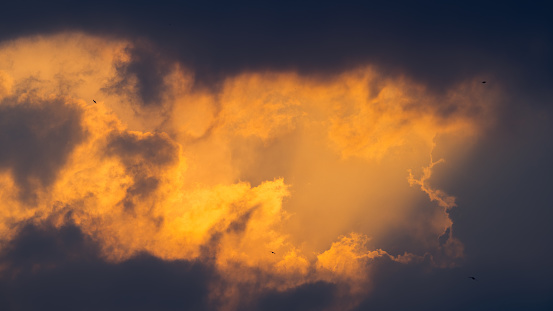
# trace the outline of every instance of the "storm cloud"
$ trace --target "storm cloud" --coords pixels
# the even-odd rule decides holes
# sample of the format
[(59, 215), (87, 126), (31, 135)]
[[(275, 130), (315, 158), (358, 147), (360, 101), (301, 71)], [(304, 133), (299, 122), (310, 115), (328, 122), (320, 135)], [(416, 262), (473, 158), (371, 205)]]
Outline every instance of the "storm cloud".
[(77, 226), (68, 224), (58, 229), (48, 225), (36, 225), (30, 224), (22, 228), (19, 234), (2, 252), (2, 263), (8, 265), (10, 273), (3, 275), (0, 281), (2, 290), (0, 302), (4, 310), (138, 310), (206, 310), (210, 308), (208, 302), (208, 282), (213, 274), (213, 269), (198, 262), (180, 261), (163, 261), (146, 254), (139, 254), (125, 262), (114, 264), (107, 263), (99, 257), (99, 246), (87, 236), (83, 234)]
[(552, 308), (551, 292), (550, 205), (552, 143), (553, 24), (546, 6), (511, 3), (357, 2), (174, 3), (118, 2), (96, 1), (77, 4), (31, 1), (5, 3), (0, 28), (0, 308), (8, 310), (390, 310), (418, 309), (435, 310), (544, 310)]
[[(161, 2), (154, 5), (144, 2), (120, 2), (116, 4), (103, 1), (91, 2), (79, 9), (59, 2), (46, 4), (38, 1), (27, 1), (6, 4), (7, 19), (3, 19), (0, 36), (5, 39), (12, 39), (18, 36), (73, 30), (81, 30), (103, 35), (150, 40), (163, 54), (162, 58), (179, 61), (196, 72), (196, 77), (200, 83), (215, 83), (224, 77), (245, 71), (292, 70), (307, 73), (334, 73), (368, 64), (376, 64), (381, 71), (392, 74), (406, 74), (436, 90), (443, 90), (472, 76), (493, 83), (497, 80), (535, 92), (546, 92), (546, 81), (551, 81), (551, 21), (542, 5), (521, 5), (514, 2), (506, 2), (501, 5), (471, 1), (460, 4), (447, 4), (431, 1), (414, 3), (402, 1), (387, 3), (352, 1), (338, 3), (309, 1), (300, 3), (282, 2), (270, 2), (263, 5), (247, 1), (230, 4), (222, 2), (188, 3)], [(145, 73), (138, 75), (142, 84), (145, 103), (154, 100), (159, 92), (153, 91), (160, 83), (156, 71), (162, 70), (163, 66), (147, 69), (150, 62), (144, 63), (146, 53), (139, 52), (127, 73)], [(146, 57), (159, 59), (155, 53)]]

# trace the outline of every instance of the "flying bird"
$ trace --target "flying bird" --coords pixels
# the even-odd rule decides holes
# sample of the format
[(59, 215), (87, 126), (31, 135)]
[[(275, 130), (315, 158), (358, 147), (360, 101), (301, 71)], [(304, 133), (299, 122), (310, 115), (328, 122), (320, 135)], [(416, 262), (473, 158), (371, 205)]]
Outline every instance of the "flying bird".
[(468, 278), (474, 280), (478, 280), (473, 276), (469, 276)]
[(486, 83), (486, 81), (482, 81), (482, 83)]
[(93, 98), (93, 102), (96, 103), (96, 102)]
[(277, 254), (273, 251), (271, 251), (272, 254)]

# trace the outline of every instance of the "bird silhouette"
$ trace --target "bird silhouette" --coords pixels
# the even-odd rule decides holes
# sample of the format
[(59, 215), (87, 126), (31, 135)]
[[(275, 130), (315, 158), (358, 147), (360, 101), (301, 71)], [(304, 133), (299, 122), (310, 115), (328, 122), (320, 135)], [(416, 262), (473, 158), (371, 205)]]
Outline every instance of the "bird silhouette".
[(482, 83), (486, 83), (486, 81), (482, 81)]
[(474, 280), (478, 280), (473, 276), (469, 276), (468, 278)]
[(273, 251), (271, 251), (272, 254), (277, 254)]
[(96, 102), (93, 98), (93, 102), (96, 103)]

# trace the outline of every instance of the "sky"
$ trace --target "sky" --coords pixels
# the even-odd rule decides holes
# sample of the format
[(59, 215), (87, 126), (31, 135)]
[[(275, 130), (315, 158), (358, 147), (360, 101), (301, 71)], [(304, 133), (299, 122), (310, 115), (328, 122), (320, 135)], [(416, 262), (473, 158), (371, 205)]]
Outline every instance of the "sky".
[(546, 5), (511, 2), (393, 2), (345, 1), (189, 2), (101, 1), (15, 1), (4, 4), (0, 21), (0, 310), (552, 310), (553, 304), (551, 177), (553, 172), (553, 23)]

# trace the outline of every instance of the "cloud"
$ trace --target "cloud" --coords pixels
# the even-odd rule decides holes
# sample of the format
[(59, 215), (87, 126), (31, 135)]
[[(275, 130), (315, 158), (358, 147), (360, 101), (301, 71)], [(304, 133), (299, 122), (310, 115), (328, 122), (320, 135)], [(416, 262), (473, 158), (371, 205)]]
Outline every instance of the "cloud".
[[(4, 81), (13, 81), (0, 108), (14, 116), (0, 123), (10, 134), (22, 124), (31, 134), (17, 141), (18, 135), (8, 134), (1, 143), (15, 145), (6, 155), (0, 180), (2, 249), (5, 253), (2, 274), (16, 261), (11, 259), (40, 245), (19, 270), (28, 271), (29, 280), (61, 280), (59, 290), (64, 290), (71, 274), (90, 278), (89, 270), (106, 277), (98, 283), (122, 284), (136, 273), (148, 280), (167, 283), (168, 309), (188, 303), (198, 308), (256, 309), (272, 304), (285, 306), (296, 303), (307, 308), (355, 308), (377, 285), (373, 276), (376, 262), (387, 261), (410, 266), (426, 262), (432, 268), (453, 266), (462, 254), (462, 243), (455, 239), (452, 222), (444, 210), (431, 205), (435, 197), (448, 204), (452, 201), (428, 185), (435, 163), (423, 170), (421, 179), (415, 179), (419, 167), (425, 167), (438, 143), (435, 138), (456, 138), (446, 149), (449, 153), (468, 141), (492, 124), (497, 94), (470, 80), (459, 84), (440, 96), (410, 78), (390, 78), (368, 65), (327, 76), (304, 75), (299, 72), (247, 72), (227, 77), (214, 89), (195, 85), (195, 72), (183, 63), (165, 63), (162, 58), (141, 56), (160, 53), (153, 44), (144, 49), (128, 41), (108, 40), (83, 34), (68, 33), (47, 37), (32, 37), (2, 45)], [(29, 178), (38, 178), (39, 186), (31, 188), (36, 196), (31, 206), (12, 194)], [(124, 302), (135, 295), (123, 291), (121, 300), (107, 300), (105, 308), (132, 308)], [(174, 289), (196, 285), (201, 290), (193, 295), (175, 299)], [(152, 70), (163, 82), (150, 84), (140, 76)], [(116, 79), (125, 79), (122, 93), (111, 90)], [(413, 175), (408, 179), (424, 191), (414, 190), (406, 180), (410, 167)], [(192, 281), (172, 279), (174, 269)], [(329, 300), (311, 301), (312, 295), (326, 294)], [(40, 153), (42, 163), (34, 170), (31, 164)], [(58, 307), (59, 296), (52, 294), (51, 307)], [(28, 151), (31, 161), (20, 155)], [(19, 291), (28, 283), (9, 290)], [(394, 239), (394, 234), (411, 240)], [(40, 57), (30, 57), (39, 49)]]
[[(456, 198), (439, 189), (434, 189), (427, 183), (432, 176), (432, 171), (435, 165), (444, 162), (444, 160), (433, 161), (431, 157), (430, 163), (427, 167), (423, 167), (423, 173), (419, 180), (415, 178), (411, 170), (409, 172), (408, 181), (411, 186), (417, 185), (420, 186), (421, 190), (426, 193), (431, 201), (436, 201), (439, 206), (443, 208), (443, 216), (440, 222), (437, 226), (442, 226), (443, 232), (438, 239), (440, 251), (440, 254), (433, 258), (437, 264), (442, 265), (456, 265), (450, 259), (458, 259), (463, 257), (464, 249), (463, 243), (454, 237), (452, 229), (453, 223), (451, 219), (450, 214), (453, 208), (457, 207), (455, 202)], [(445, 263), (443, 262), (444, 258), (442, 256), (446, 258)]]
[(4, 276), (8, 277), (12, 276), (19, 277), (19, 274), (27, 274), (37, 270), (48, 269), (52, 267), (62, 266), (66, 263), (98, 260), (98, 247), (88, 236), (84, 235), (77, 226), (69, 224), (56, 228), (49, 224), (35, 225), (31, 223), (26, 223), (19, 231), (16, 237), (5, 246), (2, 251), (2, 263), (9, 265), (9, 270), (4, 270)]
[(2, 71), (0, 71), (0, 100), (10, 95), (12, 91), (13, 85), (13, 80), (6, 72)]
[(51, 97), (47, 98), (38, 98), (30, 96), (4, 98), (0, 104), (0, 130), (3, 134), (0, 137), (2, 148), (0, 152), (0, 168), (11, 173), (20, 191), (19, 197), (24, 201), (33, 202), (35, 198), (35, 192), (37, 188), (44, 188), (49, 186), (55, 181), (58, 172), (63, 166), (76, 145), (83, 141), (86, 136), (86, 132), (81, 126), (80, 121), (82, 112), (78, 104), (62, 98)]
[(415, 185), (419, 185), (422, 191), (428, 194), (430, 199), (433, 201), (437, 201), (439, 206), (444, 208), (447, 211), (452, 208), (456, 206), (455, 201), (455, 197), (450, 196), (438, 189), (432, 189), (428, 184), (428, 179), (430, 179), (432, 175), (432, 168), (437, 164), (444, 162), (443, 158), (437, 161), (433, 161), (431, 160), (429, 166), (423, 168), (423, 174), (419, 179), (415, 179), (415, 178), (410, 170), (408, 180), (411, 186)]
[[(2, 117), (0, 147), (0, 246), (29, 251), (22, 236), (32, 235), (29, 222), (44, 236), (58, 229), (64, 237), (77, 230), (97, 244), (88, 251), (63, 238), (53, 244), (76, 250), (52, 256), (39, 252), (24, 263), (29, 267), (44, 257), (48, 263), (69, 262), (73, 253), (89, 255), (98, 267), (83, 270), (116, 275), (116, 282), (99, 282), (92, 292), (145, 273), (178, 263), (172, 272), (208, 266), (220, 275), (199, 274), (216, 306), (238, 309), (299, 305), (306, 308), (343, 307), (342, 302), (360, 301), (359, 309), (406, 309), (415, 305), (428, 309), (550, 309), (550, 249), (542, 247), (551, 241), (549, 198), (551, 145), (552, 24), (547, 5), (469, 2), (460, 4), (419, 2), (369, 3), (346, 2), (258, 3), (157, 3), (156, 7), (124, 2), (112, 3), (99, 0), (78, 7), (56, 2), (13, 1), (3, 5), (4, 17), (0, 21), (0, 95), (2, 115), (17, 115), (22, 126)], [(27, 283), (2, 281), (0, 299), (36, 310), (38, 300), (62, 310), (60, 303), (41, 298), (20, 305), (14, 293), (30, 284), (49, 283), (51, 288), (66, 290), (95, 306), (95, 302), (80, 294), (91, 289), (51, 286), (66, 276), (59, 268), (49, 274), (40, 269)], [(349, 272), (321, 274), (317, 258), (338, 258), (342, 249), (344, 259), (363, 271), (373, 287), (363, 296), (352, 300), (349, 286), (341, 282)], [(36, 120), (38, 132), (48, 134), (54, 150), (37, 138), (18, 145), (8, 133), (14, 129), (35, 129), (32, 115), (43, 112), (59, 125), (66, 122), (73, 132), (58, 132), (46, 121)], [(138, 298), (127, 292), (96, 309), (136, 308), (123, 297), (145, 304), (148, 291)], [(457, 280), (476, 274), (486, 281), (483, 287)], [(371, 237), (365, 249), (350, 241), (356, 237)], [(131, 274), (119, 274), (131, 261), (139, 265)], [(10, 107), (23, 101), (38, 105), (31, 109)], [(450, 267), (459, 260), (457, 250), (464, 250), (464, 266)], [(158, 295), (159, 301), (182, 301), (178, 297)], [(183, 283), (168, 282), (167, 293)], [(310, 301), (315, 292), (329, 300)], [(367, 260), (376, 249), (385, 253)], [(159, 157), (148, 153), (154, 148), (160, 148)], [(396, 261), (399, 255), (419, 259)], [(409, 168), (416, 187), (409, 186)], [(434, 166), (432, 158), (447, 161)], [(36, 165), (43, 155), (47, 165)], [(23, 157), (22, 150), (37, 152)]]
[(165, 133), (155, 133), (157, 134), (134, 132), (124, 132), (115, 134), (109, 138), (106, 148), (107, 155), (118, 155), (126, 167), (132, 167), (138, 164), (143, 163), (161, 167), (173, 164), (178, 160), (178, 147)]
[(165, 78), (170, 72), (172, 68), (171, 63), (162, 55), (146, 42), (139, 43), (135, 42), (133, 45), (128, 47), (126, 51), (129, 59), (115, 64), (117, 75), (102, 89), (109, 93), (124, 94), (131, 97), (134, 102), (141, 103), (145, 106), (159, 106), (166, 102), (163, 97), (167, 92), (167, 86), (165, 82)]
[(18, 235), (2, 252), (2, 263), (10, 268), (3, 270), (0, 280), (1, 292), (0, 303), (5, 310), (75, 310), (133, 310), (140, 309), (175, 310), (179, 309), (196, 310), (208, 310), (208, 282), (211, 278), (213, 271), (211, 267), (195, 262), (181, 260), (173, 261), (163, 261), (146, 254), (140, 254), (122, 263), (107, 263), (98, 257), (98, 245), (80, 230), (78, 226), (67, 224), (59, 228), (29, 224), (22, 229)]
[(336, 286), (331, 283), (327, 283), (320, 281), (313, 283), (308, 283), (283, 292), (270, 292), (261, 297), (255, 308), (261, 310), (322, 310), (331, 306), (336, 299)]
[[(252, 5), (246, 2), (229, 5), (219, 1), (208, 4), (161, 2), (154, 8), (146, 6), (135, 6), (130, 10), (131, 2), (122, 2), (116, 5), (103, 1), (87, 2), (86, 10), (59, 4), (45, 4), (38, 0), (6, 5), (7, 18), (2, 21), (0, 39), (7, 40), (27, 35), (56, 33), (62, 31), (83, 31), (97, 35), (129, 39), (133, 41), (148, 40), (169, 59), (180, 63), (196, 72), (197, 80), (209, 85), (216, 85), (227, 78), (248, 71), (297, 71), (306, 74), (333, 74), (374, 63), (381, 73), (393, 76), (405, 74), (410, 78), (428, 85), (433, 91), (445, 91), (466, 79), (487, 80), (524, 88), (524, 93), (547, 94), (546, 81), (551, 81), (551, 24), (544, 5), (529, 6), (518, 3), (510, 3), (500, 6), (471, 1), (460, 4), (428, 3), (416, 4), (406, 1), (379, 4), (350, 1), (342, 3), (307, 2), (301, 5), (283, 2), (261, 5)], [(153, 87), (162, 85), (155, 69), (143, 63), (130, 71), (155, 73), (150, 76), (143, 75), (140, 81), (150, 81), (142, 87), (149, 89), (145, 94), (159, 94)]]

